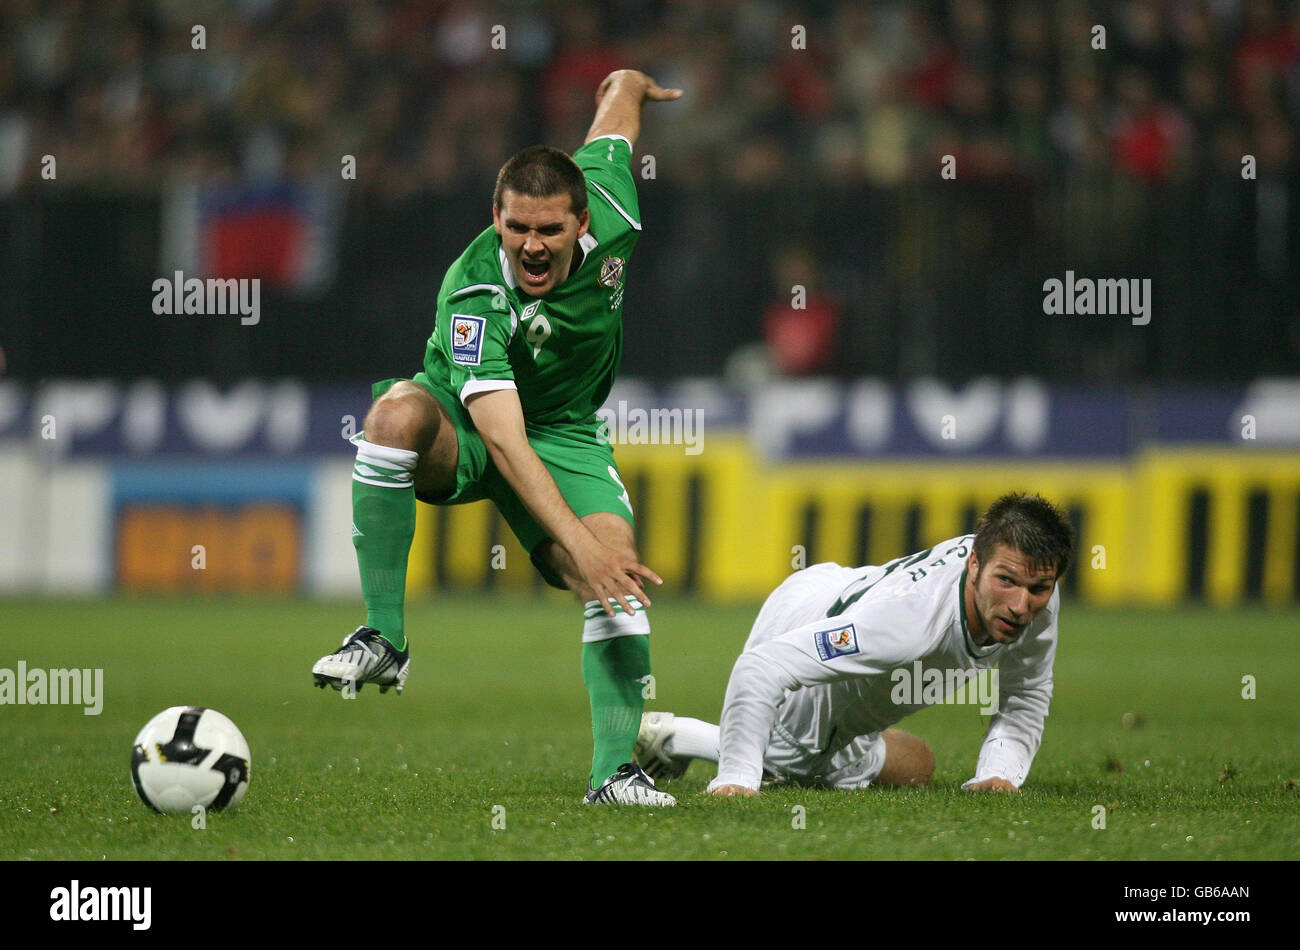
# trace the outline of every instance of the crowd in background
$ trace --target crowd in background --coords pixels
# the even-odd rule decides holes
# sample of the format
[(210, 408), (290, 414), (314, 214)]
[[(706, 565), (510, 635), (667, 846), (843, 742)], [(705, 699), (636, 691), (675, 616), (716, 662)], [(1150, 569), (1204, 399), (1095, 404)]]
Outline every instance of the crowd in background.
[[(345, 155), (355, 157), (355, 179), (347, 183), (335, 288), (303, 306), (283, 300), (256, 339), (215, 326), (170, 326), (185, 371), (230, 378), (247, 372), (384, 375), (429, 332), (428, 304), (445, 268), (487, 220), (486, 203), (497, 169), (512, 152), (535, 141), (576, 149), (592, 119), (594, 88), (611, 69), (633, 65), (686, 92), (680, 102), (650, 105), (636, 159), (646, 229), (628, 289), (628, 332), (624, 371), (654, 376), (720, 372), (728, 355), (743, 378), (770, 373), (957, 377), (1007, 369), (1102, 381), (1294, 372), (1299, 365), (1300, 181), (1295, 154), (1300, 115), (1300, 1), (1290, 0), (610, 0), (603, 2), (403, 0), (11, 0), (0, 6), (0, 265), (12, 268), (0, 320), (14, 326), (5, 345), (19, 374), (84, 371), (68, 359), (87, 330), (62, 315), (92, 306), (133, 312), (156, 264), (157, 200), (169, 181), (340, 180)], [(1159, 297), (1150, 332), (1134, 332), (1124, 320), (1046, 320), (1038, 288), (1067, 269), (1094, 276), (1152, 277)], [(125, 375), (154, 373), (162, 330), (148, 325), (110, 368)], [(371, 365), (313, 339), (323, 324), (363, 336)], [(79, 263), (68, 250), (88, 228), (109, 236)], [(40, 189), (43, 156), (57, 159), (58, 190)], [(99, 266), (92, 304), (74, 293)], [(45, 201), (40, 222), (20, 202)], [(947, 155), (957, 183), (941, 178)]]
[(664, 172), (744, 184), (796, 178), (859, 179), (885, 188), (934, 170), (936, 155), (953, 154), (966, 174), (1045, 176), (1106, 165), (1143, 180), (1165, 180), (1254, 151), (1261, 163), (1290, 164), (1300, 106), (1300, 5), (1279, 0), (973, 0), (779, 3), (772, 0), (659, 0), (655, 2), (346, 2), (342, 0), (153, 0), (12, 0), (0, 7), (0, 189), (30, 179), (40, 155), (56, 155), (64, 178), (113, 186), (149, 185), (173, 170), (233, 176), (336, 171), (343, 153), (358, 156), (359, 187), (383, 196), (449, 191), (491, 175), (510, 151), (536, 140), (576, 147), (590, 119), (593, 88), (610, 69), (633, 64), (688, 92), (680, 104), (655, 117), (644, 147), (671, 159)]

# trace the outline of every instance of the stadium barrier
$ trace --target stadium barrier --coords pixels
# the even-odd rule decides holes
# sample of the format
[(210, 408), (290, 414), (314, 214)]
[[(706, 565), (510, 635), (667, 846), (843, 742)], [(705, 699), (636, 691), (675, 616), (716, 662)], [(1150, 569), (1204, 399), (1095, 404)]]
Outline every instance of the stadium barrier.
[[(1079, 528), (1076, 566), (1063, 581), (1066, 593), (1095, 604), (1295, 603), (1300, 592), (1300, 380), (1262, 380), (1238, 386), (1120, 391), (1052, 387), (1036, 380), (976, 381), (956, 388), (929, 378), (896, 385), (867, 381), (784, 381), (747, 395), (713, 380), (679, 380), (665, 387), (625, 380), (607, 402), (619, 466), (637, 517), (642, 558), (666, 578), (670, 590), (730, 599), (760, 599), (793, 569), (822, 560), (877, 564), (970, 529), (981, 509), (1007, 490), (1039, 491), (1063, 505)], [(169, 388), (156, 382), (71, 381), (28, 386), (0, 381), (0, 491), (12, 502), (0, 508), (0, 591), (60, 593), (133, 592), (296, 592), (354, 598), (360, 591), (350, 530), (352, 438), (370, 400), (366, 386), (313, 387), (293, 380), (247, 380), (225, 387), (194, 379)], [(441, 589), (542, 590), (545, 586), (491, 505), (419, 507), (408, 578), (412, 593)]]
[[(1065, 507), (1079, 531), (1075, 565), (1062, 584), (1065, 593), (1090, 603), (1165, 605), (1195, 599), (1222, 606), (1251, 601), (1278, 604), (1300, 601), (1300, 453), (1209, 448), (1151, 448), (1120, 460), (1096, 461), (762, 461), (744, 437), (717, 435), (704, 453), (694, 456), (656, 446), (619, 446), (616, 455), (638, 520), (641, 554), (673, 590), (727, 599), (760, 599), (793, 569), (825, 559), (847, 564), (879, 563), (971, 529), (980, 510), (1006, 490), (1039, 491)], [(218, 464), (83, 461), (51, 469), (18, 448), (0, 463), (0, 489), (20, 501), (0, 513), (0, 590), (87, 593), (116, 589), (131, 592), (275, 591), (355, 596), (359, 589), (349, 533), (350, 463), (332, 458), (276, 464), (235, 459)], [(486, 502), (448, 508), (419, 505), (407, 585), (413, 595), (434, 590), (543, 590), (542, 581), (492, 505)]]
[[(819, 561), (874, 565), (971, 529), (980, 511), (1005, 491), (1041, 492), (1069, 512), (1078, 534), (1075, 564), (1062, 585), (1065, 593), (1102, 606), (1129, 603), (1166, 605), (1193, 598), (1221, 606), (1251, 600), (1285, 604), (1300, 598), (1300, 454), (1214, 449), (1149, 449), (1122, 461), (803, 462), (768, 465), (760, 461), (745, 439), (719, 437), (698, 457), (648, 446), (619, 446), (616, 455), (637, 516), (641, 559), (661, 574), (670, 588), (727, 599), (761, 599), (792, 570)], [(543, 584), (493, 506), (484, 503), (450, 508), (420, 507), (407, 590), (414, 594), (434, 588), (539, 589)]]

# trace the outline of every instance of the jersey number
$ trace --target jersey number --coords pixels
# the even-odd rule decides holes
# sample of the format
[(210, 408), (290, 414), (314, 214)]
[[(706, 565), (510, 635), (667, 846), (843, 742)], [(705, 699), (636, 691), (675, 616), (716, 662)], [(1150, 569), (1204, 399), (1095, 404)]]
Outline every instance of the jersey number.
[(627, 507), (630, 513), (632, 513), (632, 508), (629, 495), (615, 467), (611, 465), (606, 467), (609, 475), (622, 491), (619, 500), (623, 502)]
[(552, 333), (552, 328), (544, 314), (538, 313), (532, 317), (525, 333), (525, 339), (532, 348), (534, 359), (538, 356), (541, 348)]

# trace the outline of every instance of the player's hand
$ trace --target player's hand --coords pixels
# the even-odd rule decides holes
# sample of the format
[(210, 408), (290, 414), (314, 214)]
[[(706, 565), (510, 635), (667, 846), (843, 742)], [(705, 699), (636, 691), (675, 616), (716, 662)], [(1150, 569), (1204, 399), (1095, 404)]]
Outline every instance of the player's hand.
[(679, 99), (684, 92), (679, 88), (667, 89), (662, 88), (649, 76), (638, 71), (625, 69), (616, 71), (608, 75), (601, 83), (596, 92), (596, 103), (597, 109), (609, 88), (617, 81), (622, 79), (640, 82), (643, 86), (641, 101), (669, 101)]
[(727, 797), (733, 796), (748, 797), (758, 796), (759, 792), (746, 786), (731, 784), (719, 786), (710, 790), (708, 794)]
[(667, 89), (660, 87), (651, 77), (645, 76), (648, 84), (645, 93), (645, 99), (651, 101), (672, 101), (680, 98), (683, 94), (683, 90), (679, 88), (671, 88)]
[(967, 791), (993, 791), (1008, 792), (1020, 794), (1020, 789), (1004, 778), (998, 777), (992, 777), (969, 787)]
[(616, 549), (606, 545), (590, 533), (588, 539), (569, 552), (580, 575), (608, 616), (615, 616), (614, 606), (610, 603), (611, 598), (631, 617), (635, 612), (628, 600), (634, 597), (644, 608), (652, 605), (642, 586), (641, 578), (662, 585), (662, 579), (651, 569)]

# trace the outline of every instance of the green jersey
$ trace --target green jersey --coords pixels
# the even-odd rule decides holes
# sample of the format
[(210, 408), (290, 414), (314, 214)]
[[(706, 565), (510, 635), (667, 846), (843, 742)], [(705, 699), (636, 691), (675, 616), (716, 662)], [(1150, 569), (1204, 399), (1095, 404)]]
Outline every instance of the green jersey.
[(544, 297), (533, 298), (520, 290), (495, 230), (488, 227), (448, 269), (438, 295), (435, 329), (427, 345), (424, 369), (431, 381), (457, 395), (462, 404), (474, 393), (516, 387), (527, 425), (589, 422), (608, 396), (620, 364), (622, 345), (622, 307), (627, 266), (641, 228), (629, 143), (623, 136), (604, 136), (584, 145), (572, 156), (585, 175), (591, 225), (575, 249), (576, 269)]

